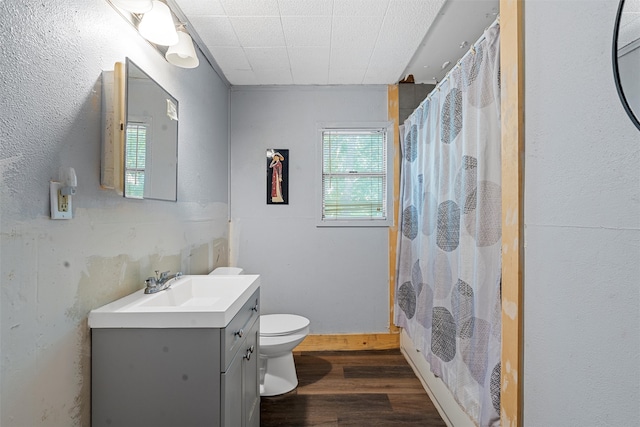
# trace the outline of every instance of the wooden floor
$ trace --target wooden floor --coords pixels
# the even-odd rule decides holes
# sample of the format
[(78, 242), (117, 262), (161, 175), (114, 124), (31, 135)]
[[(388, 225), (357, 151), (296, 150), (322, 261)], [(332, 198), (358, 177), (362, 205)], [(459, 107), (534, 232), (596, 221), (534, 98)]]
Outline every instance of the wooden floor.
[(379, 351), (303, 352), (294, 355), (299, 381), (298, 389), (280, 396), (261, 398), (261, 427), (278, 426), (302, 427), (307, 426), (398, 426), (447, 427), (443, 421), (417, 378), (399, 350)]

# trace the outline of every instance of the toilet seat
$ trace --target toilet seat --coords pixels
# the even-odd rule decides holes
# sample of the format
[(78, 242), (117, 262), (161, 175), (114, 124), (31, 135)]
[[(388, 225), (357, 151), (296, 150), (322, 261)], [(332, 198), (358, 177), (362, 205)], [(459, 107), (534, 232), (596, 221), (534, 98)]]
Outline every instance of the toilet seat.
[(306, 318), (301, 316), (290, 314), (269, 314), (269, 315), (260, 315), (260, 336), (267, 337), (276, 337), (290, 335), (294, 334), (308, 327), (311, 322)]

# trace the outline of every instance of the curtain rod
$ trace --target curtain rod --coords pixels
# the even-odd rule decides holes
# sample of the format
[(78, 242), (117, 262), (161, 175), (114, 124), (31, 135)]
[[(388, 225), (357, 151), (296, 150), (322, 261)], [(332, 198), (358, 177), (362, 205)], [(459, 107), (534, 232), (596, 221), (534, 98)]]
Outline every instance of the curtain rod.
[(482, 35), (473, 43), (469, 49), (456, 63), (452, 68), (444, 77), (441, 81), (436, 83), (436, 86), (426, 97), (419, 105), (418, 108), (420, 108), (425, 101), (430, 99), (433, 93), (440, 90), (440, 86), (449, 79), (452, 72), (457, 68), (459, 68), (463, 60), (470, 54), (476, 54), (476, 46), (486, 38), (486, 31), (498, 25), (499, 25), (500, 16), (498, 15), (491, 25), (486, 27)]

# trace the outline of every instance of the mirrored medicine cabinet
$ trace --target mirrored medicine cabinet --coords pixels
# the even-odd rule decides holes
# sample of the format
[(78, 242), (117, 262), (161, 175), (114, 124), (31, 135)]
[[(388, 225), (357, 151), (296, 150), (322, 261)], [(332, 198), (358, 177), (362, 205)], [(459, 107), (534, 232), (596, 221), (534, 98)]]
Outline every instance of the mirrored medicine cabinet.
[(101, 174), (101, 188), (112, 189), (127, 198), (177, 201), (177, 193), (178, 101), (153, 79), (132, 61), (128, 57), (125, 63), (117, 62), (113, 71), (103, 71), (103, 138)]
[(613, 46), (613, 64), (614, 76), (617, 90), (625, 110), (634, 124), (640, 131), (640, 0), (620, 0), (614, 29)]

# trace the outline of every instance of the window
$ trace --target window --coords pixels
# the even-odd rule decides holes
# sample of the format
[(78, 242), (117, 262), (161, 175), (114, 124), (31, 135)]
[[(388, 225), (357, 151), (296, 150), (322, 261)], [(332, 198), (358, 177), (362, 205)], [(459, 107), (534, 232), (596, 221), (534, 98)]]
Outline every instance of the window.
[(125, 196), (133, 198), (138, 198), (142, 199), (144, 196), (145, 178), (148, 134), (148, 124), (144, 123), (128, 122), (126, 130), (125, 153)]
[(321, 129), (320, 153), (321, 161), (321, 217), (318, 225), (331, 226), (389, 226), (392, 218), (388, 194), (390, 183), (388, 172), (388, 135), (391, 135), (389, 125), (385, 123), (377, 126), (349, 127), (326, 127)]

